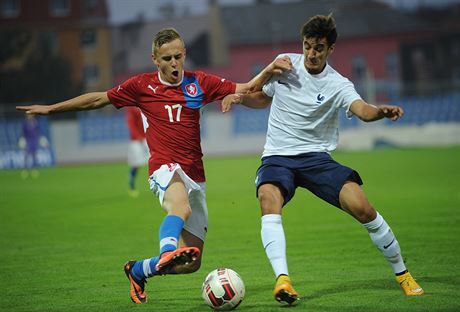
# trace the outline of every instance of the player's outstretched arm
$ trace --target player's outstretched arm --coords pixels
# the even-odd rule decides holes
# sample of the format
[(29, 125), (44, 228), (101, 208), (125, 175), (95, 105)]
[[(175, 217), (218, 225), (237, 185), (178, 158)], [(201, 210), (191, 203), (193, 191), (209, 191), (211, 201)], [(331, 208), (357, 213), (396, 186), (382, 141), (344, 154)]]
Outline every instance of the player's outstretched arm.
[(369, 122), (379, 120), (383, 118), (388, 118), (394, 121), (398, 120), (400, 118), (405, 114), (402, 108), (398, 106), (385, 104), (377, 105), (368, 104), (362, 100), (356, 100), (351, 104), (350, 108), (351, 112), (365, 122)]
[(269, 80), (272, 75), (281, 74), (286, 71), (292, 70), (292, 64), (291, 59), (287, 56), (282, 56), (284, 57), (277, 58), (268, 65), (256, 76), (247, 83), (238, 83), (236, 87), (236, 93), (247, 93), (251, 92), (260, 91), (265, 83)]
[(60, 112), (71, 111), (89, 110), (101, 108), (105, 106), (110, 103), (110, 101), (107, 95), (107, 92), (91, 92), (79, 96), (65, 101), (50, 105), (40, 105), (20, 106), (16, 106), (16, 110), (24, 111), (28, 114), (47, 115)]
[(271, 102), (272, 98), (268, 97), (265, 93), (261, 91), (251, 93), (243, 94), (238, 93), (236, 94), (232, 94), (228, 95), (222, 100), (221, 107), (223, 113), (230, 111), (232, 105), (241, 104), (247, 107), (257, 109), (261, 109), (267, 107)]

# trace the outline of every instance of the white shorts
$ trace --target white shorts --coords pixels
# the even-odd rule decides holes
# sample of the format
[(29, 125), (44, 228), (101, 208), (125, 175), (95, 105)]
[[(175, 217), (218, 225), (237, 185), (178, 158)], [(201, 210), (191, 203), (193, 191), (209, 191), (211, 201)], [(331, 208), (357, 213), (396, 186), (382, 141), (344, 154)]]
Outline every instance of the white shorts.
[(204, 241), (206, 235), (208, 224), (208, 213), (206, 201), (205, 186), (205, 182), (198, 183), (192, 180), (182, 169), (179, 164), (170, 164), (166, 165), (163, 165), (150, 176), (149, 179), (150, 188), (159, 199), (161, 206), (163, 202), (165, 192), (175, 172), (177, 172), (184, 183), (186, 190), (188, 194), (189, 202), (192, 212), (189, 218), (184, 224), (184, 229)]
[(127, 157), (128, 165), (131, 167), (139, 167), (144, 165), (147, 164), (149, 156), (149, 150), (147, 145), (146, 140), (132, 140), (129, 144), (128, 149), (128, 153)]

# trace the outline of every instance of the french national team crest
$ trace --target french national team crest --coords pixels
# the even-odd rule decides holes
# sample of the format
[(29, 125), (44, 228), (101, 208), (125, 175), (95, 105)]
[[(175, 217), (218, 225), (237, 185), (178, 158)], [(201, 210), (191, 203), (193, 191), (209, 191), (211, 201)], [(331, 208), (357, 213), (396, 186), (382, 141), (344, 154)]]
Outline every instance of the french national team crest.
[(187, 84), (185, 87), (186, 92), (188, 95), (193, 97), (196, 96), (197, 92), (197, 85), (194, 83), (189, 83), (191, 84)]

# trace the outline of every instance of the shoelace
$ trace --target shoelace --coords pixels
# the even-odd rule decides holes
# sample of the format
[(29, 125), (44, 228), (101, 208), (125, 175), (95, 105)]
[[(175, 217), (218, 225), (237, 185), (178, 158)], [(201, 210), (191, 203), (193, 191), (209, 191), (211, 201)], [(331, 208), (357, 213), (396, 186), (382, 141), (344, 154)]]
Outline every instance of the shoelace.
[(406, 285), (412, 290), (417, 290), (421, 288), (417, 285), (416, 284), (416, 280), (413, 278), (407, 277), (409, 278), (404, 279), (401, 283)]

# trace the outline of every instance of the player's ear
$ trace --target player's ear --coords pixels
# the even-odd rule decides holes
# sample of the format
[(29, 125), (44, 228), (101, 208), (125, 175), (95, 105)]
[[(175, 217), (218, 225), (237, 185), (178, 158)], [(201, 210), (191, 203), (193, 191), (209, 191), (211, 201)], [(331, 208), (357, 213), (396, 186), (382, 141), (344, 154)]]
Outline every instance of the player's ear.
[(152, 63), (156, 65), (157, 67), (158, 65), (157, 59), (154, 53), (152, 53), (151, 56)]
[(331, 55), (332, 54), (334, 50), (336, 45), (335, 44), (335, 43), (331, 45), (328, 50), (329, 50), (328, 53), (328, 55)]

